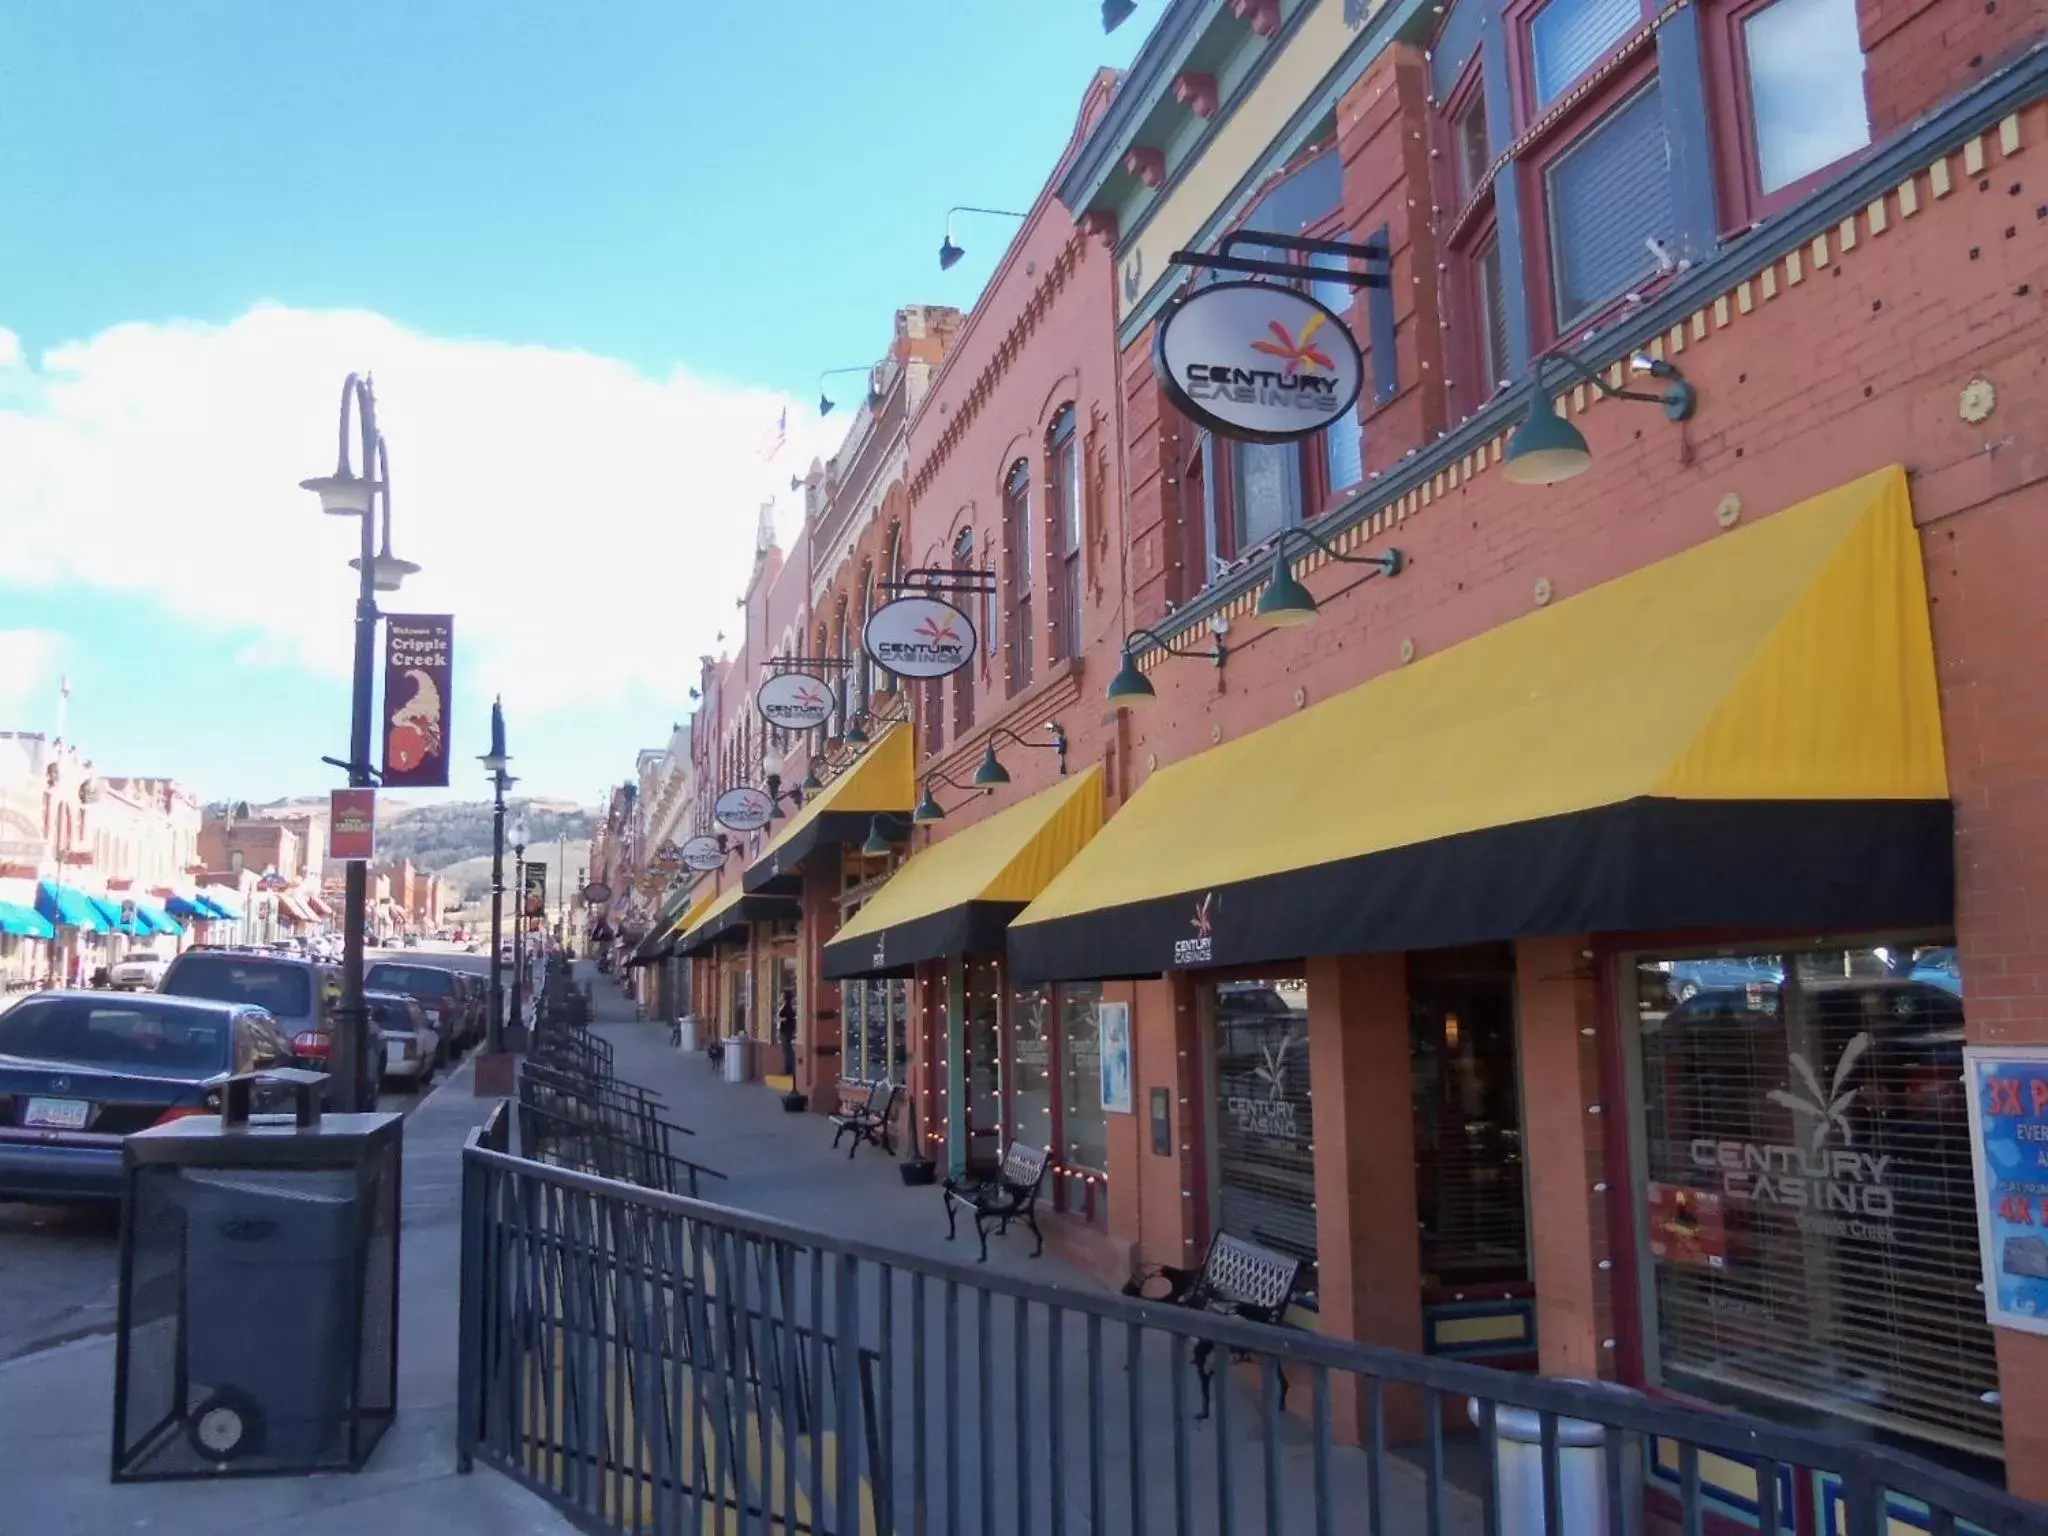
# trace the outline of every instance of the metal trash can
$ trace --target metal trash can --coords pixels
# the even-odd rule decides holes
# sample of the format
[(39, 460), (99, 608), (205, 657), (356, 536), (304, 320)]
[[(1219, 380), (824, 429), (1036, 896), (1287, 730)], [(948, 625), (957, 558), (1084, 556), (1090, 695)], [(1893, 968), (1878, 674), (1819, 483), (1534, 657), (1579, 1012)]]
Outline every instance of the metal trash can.
[(681, 1051), (694, 1053), (701, 1048), (699, 1038), (700, 1022), (695, 1016), (686, 1014), (678, 1020), (678, 1046)]
[(744, 1083), (752, 1078), (752, 1055), (756, 1043), (750, 1036), (731, 1036), (724, 1041), (722, 1061), (724, 1080), (733, 1083)]
[[(326, 1082), (322, 1074), (283, 1071), (231, 1079), (221, 1117), (190, 1117), (136, 1133), (124, 1142), (125, 1193), (119, 1286), (112, 1475), (115, 1481), (361, 1470), (395, 1413), (401, 1120), (397, 1114), (320, 1115), (317, 1102)], [(294, 1115), (250, 1115), (251, 1108), (288, 1093), (296, 1100)]]
[[(1501, 1536), (1609, 1536), (1606, 1490), (1606, 1426), (1596, 1422), (1560, 1416), (1557, 1421), (1559, 1500), (1562, 1528), (1555, 1533), (1546, 1532), (1541, 1414), (1534, 1410), (1496, 1402), (1496, 1484), (1498, 1492)], [(1476, 1427), (1481, 1421), (1480, 1400), (1468, 1399), (1468, 1415)]]

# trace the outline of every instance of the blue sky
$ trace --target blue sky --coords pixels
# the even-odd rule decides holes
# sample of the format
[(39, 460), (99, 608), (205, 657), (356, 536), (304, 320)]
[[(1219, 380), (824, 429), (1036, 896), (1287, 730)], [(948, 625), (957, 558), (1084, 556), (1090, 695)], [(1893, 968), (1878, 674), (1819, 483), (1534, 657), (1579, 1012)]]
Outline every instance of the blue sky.
[[(458, 758), (478, 752), (488, 690), (503, 689), (526, 789), (590, 799), (679, 716), (700, 655), (729, 620), (761, 499), (844, 428), (814, 420), (817, 373), (878, 356), (899, 303), (971, 304), (1010, 231), (1000, 220), (961, 223), (968, 259), (943, 275), (934, 260), (949, 203), (1027, 207), (1064, 147), (1093, 68), (1128, 63), (1157, 7), (1105, 38), (1094, 0), (612, 1), (364, 0), (338, 7), (227, 0), (145, 5), (72, 1), (0, 9), (0, 525), (28, 535), (0, 572), (0, 727), (50, 728), (59, 673), (73, 679), (72, 736), (108, 771), (178, 773), (212, 795), (259, 798), (326, 787), (345, 726), (349, 528), (321, 519), (295, 481), (328, 468), (340, 380), (351, 366), (375, 369), (392, 453), (399, 550), (427, 569), (391, 607), (457, 613)], [(784, 401), (799, 402), (785, 460), (762, 466), (755, 444)]]

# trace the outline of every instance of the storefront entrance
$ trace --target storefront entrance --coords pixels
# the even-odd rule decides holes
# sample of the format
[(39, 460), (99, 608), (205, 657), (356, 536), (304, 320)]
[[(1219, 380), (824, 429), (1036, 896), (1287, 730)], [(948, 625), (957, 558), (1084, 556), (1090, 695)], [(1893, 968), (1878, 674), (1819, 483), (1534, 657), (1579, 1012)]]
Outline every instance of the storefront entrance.
[(1501, 1368), (1535, 1367), (1534, 1296), (1530, 1258), (1517, 1044), (1514, 949), (1503, 944), (1410, 953), (1408, 978), (1416, 1179), (1426, 1348), (1431, 1352), (1468, 1358)]

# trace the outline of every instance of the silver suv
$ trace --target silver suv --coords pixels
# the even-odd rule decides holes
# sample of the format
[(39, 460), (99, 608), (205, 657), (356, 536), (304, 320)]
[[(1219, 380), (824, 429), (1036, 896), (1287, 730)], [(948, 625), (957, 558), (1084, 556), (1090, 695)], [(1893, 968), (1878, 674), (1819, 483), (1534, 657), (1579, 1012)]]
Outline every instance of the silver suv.
[[(307, 1066), (324, 1066), (331, 1062), (335, 1011), (341, 998), (339, 969), (312, 959), (259, 950), (197, 948), (182, 953), (171, 962), (158, 989), (166, 994), (242, 1004), (267, 1010), (288, 1039), (294, 1057)], [(384, 1044), (372, 1020), (364, 1051), (364, 1076), (373, 1094), (376, 1072), (384, 1057)]]

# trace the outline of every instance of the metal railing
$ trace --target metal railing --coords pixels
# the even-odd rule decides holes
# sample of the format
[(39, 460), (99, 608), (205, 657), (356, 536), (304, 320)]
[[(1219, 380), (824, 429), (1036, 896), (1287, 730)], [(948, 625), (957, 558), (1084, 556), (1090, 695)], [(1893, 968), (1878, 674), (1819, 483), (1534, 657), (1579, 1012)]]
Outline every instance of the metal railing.
[[(895, 1532), (985, 1536), (1113, 1532), (1616, 1536), (1704, 1532), (1717, 1515), (1769, 1530), (2037, 1533), (2048, 1529), (2048, 1512), (1960, 1474), (1885, 1447), (1651, 1398), (1610, 1385), (1517, 1375), (940, 1263), (510, 1155), (503, 1109), (465, 1150), (459, 1450), (533, 1487), (593, 1531)], [(1213, 1418), (1198, 1423), (1192, 1351), (1205, 1341), (1219, 1360), (1250, 1357), (1219, 1377)]]

